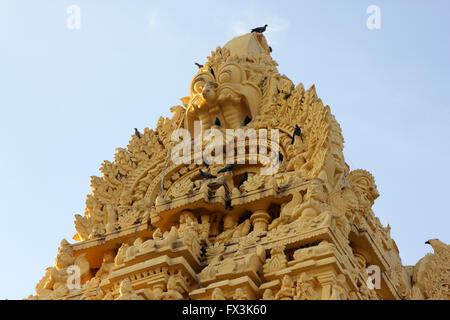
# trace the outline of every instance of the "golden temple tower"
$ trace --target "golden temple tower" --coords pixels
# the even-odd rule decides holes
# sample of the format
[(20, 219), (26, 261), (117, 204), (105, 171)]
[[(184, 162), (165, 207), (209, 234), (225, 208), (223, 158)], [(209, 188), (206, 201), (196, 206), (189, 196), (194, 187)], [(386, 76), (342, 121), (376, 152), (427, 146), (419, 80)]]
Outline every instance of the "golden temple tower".
[[(85, 214), (75, 216), (75, 244), (62, 240), (53, 268), (49, 267), (30, 299), (103, 299), (190, 300), (213, 299), (347, 300), (372, 299), (450, 299), (450, 249), (437, 239), (429, 241), (435, 252), (426, 256), (415, 266), (402, 267), (397, 245), (390, 235), (390, 227), (382, 225), (371, 208), (379, 194), (373, 176), (365, 170), (351, 170), (344, 160), (341, 128), (327, 106), (317, 97), (314, 86), (306, 90), (278, 72), (265, 37), (259, 33), (250, 33), (233, 39), (224, 46), (215, 50), (191, 81), (189, 96), (181, 99), (183, 105), (171, 107), (173, 118), (159, 118), (156, 130), (146, 129), (133, 135), (126, 149), (118, 148), (113, 162), (105, 161), (101, 167), (102, 177), (93, 176), (91, 180), (92, 193), (87, 196)], [(230, 135), (224, 145), (218, 138)], [(214, 135), (214, 143), (204, 137)], [(180, 151), (184, 157), (177, 162)], [(245, 135), (239, 144), (240, 133)], [(226, 154), (226, 161), (220, 159)]]

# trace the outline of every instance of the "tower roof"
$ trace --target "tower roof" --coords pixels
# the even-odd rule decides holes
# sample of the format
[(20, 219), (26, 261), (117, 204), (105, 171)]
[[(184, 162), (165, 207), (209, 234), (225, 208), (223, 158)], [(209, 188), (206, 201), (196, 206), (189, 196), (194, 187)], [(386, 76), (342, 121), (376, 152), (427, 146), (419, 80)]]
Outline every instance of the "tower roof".
[(254, 54), (260, 55), (261, 54), (270, 54), (270, 50), (264, 35), (260, 33), (249, 33), (244, 35), (234, 38), (227, 43), (224, 47), (230, 50), (231, 55), (244, 56), (248, 56)]

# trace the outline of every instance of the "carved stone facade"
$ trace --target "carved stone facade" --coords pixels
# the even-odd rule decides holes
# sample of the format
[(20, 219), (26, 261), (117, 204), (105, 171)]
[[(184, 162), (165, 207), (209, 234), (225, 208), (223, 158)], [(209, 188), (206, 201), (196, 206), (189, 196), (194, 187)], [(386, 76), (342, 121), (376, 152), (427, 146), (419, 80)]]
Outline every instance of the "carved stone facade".
[[(448, 246), (437, 240), (429, 240), (435, 252), (426, 256), (413, 267), (402, 266), (397, 246), (390, 236), (390, 227), (382, 225), (371, 209), (378, 194), (373, 175), (364, 170), (351, 170), (344, 160), (341, 128), (327, 106), (317, 97), (314, 86), (307, 90), (300, 84), (296, 86), (284, 75), (280, 75), (263, 34), (251, 33), (236, 38), (214, 51), (191, 81), (189, 96), (181, 99), (183, 106), (172, 106), (173, 118), (159, 118), (156, 130), (145, 129), (140, 135), (133, 135), (126, 149), (118, 148), (113, 162), (105, 161), (101, 166), (102, 177), (91, 177), (92, 193), (87, 196), (85, 214), (75, 216), (76, 243), (61, 242), (54, 266), (49, 268), (29, 299), (146, 299), (150, 300), (223, 299), (339, 300), (370, 299), (450, 299), (450, 251)], [(225, 164), (175, 163), (169, 160), (176, 143), (170, 138), (175, 129), (183, 128), (195, 136), (195, 121), (201, 121), (201, 129), (205, 132), (212, 127), (224, 133), (226, 129), (278, 129), (278, 140), (270, 135), (265, 146), (269, 152), (279, 150), (279, 170), (271, 175), (260, 175), (263, 163), (250, 161), (258, 156), (251, 147), (250, 139), (246, 140), (244, 163), (234, 160), (235, 165), (228, 171), (220, 172)], [(70, 266), (76, 266), (80, 277), (80, 288), (71, 290), (68, 286)], [(380, 273), (369, 274), (372, 266)], [(294, 136), (296, 125), (302, 132)], [(205, 171), (212, 177), (204, 178)]]

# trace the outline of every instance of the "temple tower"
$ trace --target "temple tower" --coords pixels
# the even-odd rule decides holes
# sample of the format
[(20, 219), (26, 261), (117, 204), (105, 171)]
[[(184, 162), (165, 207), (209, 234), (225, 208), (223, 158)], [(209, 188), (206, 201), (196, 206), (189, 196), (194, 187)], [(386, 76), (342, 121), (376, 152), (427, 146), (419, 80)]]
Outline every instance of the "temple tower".
[[(429, 240), (436, 252), (425, 257), (414, 267), (402, 267), (398, 249), (390, 234), (390, 227), (382, 225), (371, 209), (379, 194), (373, 176), (365, 170), (351, 170), (344, 159), (341, 128), (329, 109), (317, 96), (314, 86), (308, 89), (293, 83), (287, 76), (279, 74), (263, 34), (251, 33), (236, 38), (212, 52), (191, 82), (188, 96), (181, 99), (182, 105), (172, 107), (173, 118), (159, 118), (156, 129), (133, 135), (127, 148), (118, 148), (113, 162), (105, 161), (101, 167), (102, 177), (91, 177), (92, 193), (87, 196), (85, 214), (75, 216), (75, 244), (62, 240), (54, 266), (48, 269), (30, 299), (279, 299), (285, 300), (348, 299), (449, 299), (449, 247), (437, 240)], [(71, 286), (72, 280), (73, 268), (81, 284)]]

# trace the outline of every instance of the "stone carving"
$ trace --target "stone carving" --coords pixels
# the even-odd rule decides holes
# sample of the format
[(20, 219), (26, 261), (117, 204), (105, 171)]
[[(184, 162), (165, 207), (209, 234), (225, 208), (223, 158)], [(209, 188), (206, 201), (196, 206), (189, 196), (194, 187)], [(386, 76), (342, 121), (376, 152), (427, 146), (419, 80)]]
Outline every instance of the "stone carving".
[(126, 260), (130, 260), (135, 258), (136, 254), (138, 254), (140, 250), (140, 246), (143, 244), (143, 240), (141, 238), (137, 238), (134, 242), (133, 245), (129, 246), (125, 253), (125, 256)]
[(325, 201), (325, 194), (322, 181), (319, 179), (314, 179), (310, 184), (308, 188), (303, 202), (299, 206), (294, 209), (292, 213), (291, 220), (294, 220), (300, 217), (306, 219), (310, 219), (316, 217), (320, 213), (325, 210), (329, 209), (329, 205)]
[(226, 299), (221, 289), (219, 288), (215, 288), (212, 293), (211, 300), (226, 300)]
[(130, 279), (126, 278), (121, 282), (119, 292), (119, 296), (116, 300), (144, 300), (142, 299), (144, 298), (139, 295), (137, 295), (132, 287)]
[(278, 271), (286, 267), (287, 267), (287, 259), (284, 253), (285, 246), (279, 245), (271, 249), (270, 253), (271, 257), (270, 258), (266, 260), (266, 262), (263, 267), (264, 273), (269, 273), (273, 272)]
[(305, 273), (302, 273), (300, 277), (297, 281), (295, 300), (320, 300), (320, 296), (313, 287), (314, 281), (314, 279), (310, 276)]
[(201, 250), (200, 240), (199, 237), (199, 229), (198, 224), (191, 221), (187, 227), (184, 231), (182, 238), (182, 243), (191, 250), (194, 254), (199, 255)]
[(183, 289), (178, 283), (178, 279), (174, 276), (170, 276), (167, 283), (167, 292), (163, 293), (162, 295), (162, 299), (165, 300), (180, 300), (184, 299), (182, 294), (184, 290)]
[(273, 291), (270, 289), (266, 289), (263, 294), (262, 300), (275, 300), (275, 298), (273, 294)]
[(244, 289), (240, 288), (237, 288), (235, 291), (234, 295), (233, 293), (233, 300), (248, 300), (248, 297)]
[(67, 284), (70, 276), (75, 271), (70, 271), (69, 267), (76, 267), (79, 271), (80, 280), (86, 277), (90, 271), (90, 267), (84, 253), (81, 255), (75, 258), (71, 245), (64, 239), (62, 239), (55, 261), (55, 267), (47, 268), (45, 276), (41, 279), (36, 287), (36, 299), (43, 300), (51, 300), (62, 299), (70, 293), (70, 290)]
[(123, 243), (119, 249), (114, 260), (114, 265), (117, 266), (122, 264), (125, 257), (125, 255), (129, 247), (130, 246), (126, 243)]
[(229, 240), (231, 238), (239, 238), (245, 236), (249, 233), (251, 225), (250, 221), (251, 220), (247, 219), (239, 225), (236, 225), (237, 222), (235, 221), (233, 217), (227, 215), (224, 219), (224, 230), (221, 234), (216, 237), (216, 241), (220, 242)]
[(424, 299), (443, 300), (450, 300), (450, 268), (448, 267), (450, 263), (450, 246), (437, 239), (433, 239), (427, 241), (432, 247), (435, 253), (431, 254), (428, 254), (418, 262), (414, 268), (413, 277), (413, 289), (415, 292), (411, 293), (411, 298), (416, 299), (422, 295)]
[(298, 190), (294, 190), (292, 200), (287, 203), (282, 204), (280, 214), (280, 216), (272, 221), (268, 228), (269, 231), (274, 229), (278, 227), (280, 225), (289, 223), (292, 219), (294, 210), (298, 208), (301, 203), (303, 202), (303, 198), (302, 196)]
[(249, 177), (247, 181), (244, 182), (241, 188), (241, 190), (245, 192), (249, 192), (257, 190), (263, 187), (264, 186), (265, 178), (264, 176), (257, 175), (253, 175)]
[(185, 180), (177, 181), (175, 184), (174, 183), (166, 194), (167, 199), (168, 198), (173, 198), (183, 196), (193, 191), (194, 187), (194, 183), (188, 178), (183, 179)]
[(275, 297), (276, 300), (293, 300), (295, 293), (294, 283), (292, 279), (289, 275), (285, 275), (282, 280), (281, 288), (278, 292)]
[(301, 248), (295, 251), (293, 255), (294, 260), (297, 261), (302, 261), (316, 254), (315, 249), (315, 247), (311, 247), (307, 248)]
[(189, 211), (185, 211), (181, 213), (180, 217), (178, 230), (179, 236), (182, 236), (186, 229), (194, 224), (198, 224), (197, 220), (193, 214)]
[(96, 277), (100, 279), (103, 279), (107, 277), (110, 273), (115, 264), (114, 262), (115, 258), (115, 252), (112, 250), (104, 252), (103, 261), (101, 266), (100, 268), (97, 272), (95, 276)]
[(86, 282), (82, 289), (82, 294), (80, 298), (80, 300), (101, 300), (104, 293), (100, 290), (99, 286), (100, 282), (100, 278), (99, 277), (95, 277)]
[(343, 274), (339, 274), (341, 275), (338, 275), (333, 285), (332, 286), (332, 291), (330, 299), (333, 300), (346, 300), (346, 293), (344, 288), (345, 284), (345, 277)]

